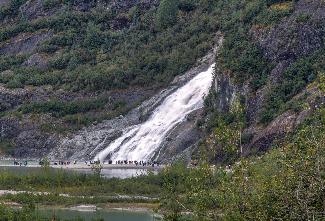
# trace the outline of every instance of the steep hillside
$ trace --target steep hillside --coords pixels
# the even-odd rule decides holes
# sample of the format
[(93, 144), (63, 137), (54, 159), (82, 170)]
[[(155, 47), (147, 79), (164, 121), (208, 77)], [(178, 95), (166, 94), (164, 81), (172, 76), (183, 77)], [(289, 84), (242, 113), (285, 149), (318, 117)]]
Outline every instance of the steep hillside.
[(307, 117), (311, 115), (325, 103), (325, 94), (319, 88), (325, 73), (324, 53), (325, 27), (325, 5), (323, 1), (299, 0), (301, 1), (257, 1), (224, 3), (222, 7), (226, 9), (225, 20), (222, 27), (225, 37), (224, 46), (220, 55), (217, 60), (217, 67), (215, 83), (210, 95), (206, 102), (207, 112), (207, 119), (204, 125), (209, 136), (202, 144), (202, 148), (209, 151), (212, 161), (227, 163), (232, 162), (240, 156), (264, 152), (270, 148), (275, 142), (280, 140), (295, 130)]
[(118, 137), (125, 126), (142, 122), (152, 110), (152, 106), (140, 105), (145, 109), (133, 109), (148, 98), (162, 98), (167, 95), (159, 96), (160, 89), (183, 85), (182, 81), (172, 81), (178, 75), (192, 76), (193, 66), (201, 67), (194, 70), (202, 70), (202, 62), (197, 62), (208, 54), (205, 66), (213, 62), (209, 53), (220, 39), (224, 39), (216, 59), (216, 70), (214, 84), (206, 100), (205, 110), (194, 113), (168, 137), (164, 143), (166, 148), (162, 155), (169, 159), (191, 146), (187, 154), (193, 152), (194, 157), (200, 157), (203, 153), (208, 155), (211, 162), (224, 163), (234, 162), (239, 156), (264, 152), (291, 132), (318, 108), (324, 104), (324, 93), (318, 87), (322, 84), (324, 72), (325, 3), (321, 0), (284, 1), (280, 0), (221, 1), (207, 0), (161, 0), (62, 1), (56, 0), (6, 0), (0, 2), (1, 27), (0, 32), (0, 112), (0, 149), (2, 153), (23, 157), (38, 157), (50, 154), (51, 157), (93, 157), (93, 150), (101, 143), (105, 144)]
[(182, 74), (211, 49), (217, 28), (216, 22), (210, 14), (208, 2), (184, 1), (174, 2), (170, 5), (163, 4), (158, 9), (159, 1), (145, 1), (141, 0), (129, 1), (39, 1), (35, 0), (25, 1), (13, 0), (2, 4), (0, 12), (1, 21), (0, 40), (0, 62), (1, 136), (1, 151), (19, 156), (45, 154), (56, 145), (59, 138), (68, 135), (85, 126), (116, 117), (127, 112), (145, 99), (155, 94), (157, 90), (165, 86), (177, 75)]

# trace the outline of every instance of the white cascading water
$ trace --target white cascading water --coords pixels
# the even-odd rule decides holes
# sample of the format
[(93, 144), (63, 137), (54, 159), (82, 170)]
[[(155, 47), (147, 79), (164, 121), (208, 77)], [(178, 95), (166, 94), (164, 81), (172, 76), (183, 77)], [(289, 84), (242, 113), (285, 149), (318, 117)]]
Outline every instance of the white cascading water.
[(187, 115), (194, 111), (203, 107), (204, 96), (207, 94), (212, 83), (213, 73), (215, 63), (209, 67), (208, 70), (200, 73), (183, 86), (167, 97), (153, 112), (149, 119), (141, 124), (130, 127), (126, 129), (121, 137), (110, 143), (108, 147), (95, 156), (95, 160), (99, 160), (102, 162), (107, 158), (111, 159), (114, 162), (120, 160), (141, 161), (150, 161), (164, 140), (167, 135), (174, 127), (185, 119)]

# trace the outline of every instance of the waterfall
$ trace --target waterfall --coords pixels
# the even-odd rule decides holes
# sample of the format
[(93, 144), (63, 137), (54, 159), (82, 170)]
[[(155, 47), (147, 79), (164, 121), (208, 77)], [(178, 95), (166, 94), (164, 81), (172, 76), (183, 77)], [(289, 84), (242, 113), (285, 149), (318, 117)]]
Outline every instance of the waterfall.
[(167, 97), (165, 99), (153, 112), (146, 122), (132, 126), (124, 130), (122, 135), (111, 143), (102, 151), (96, 155), (95, 160), (103, 161), (107, 158), (111, 159), (113, 162), (120, 160), (141, 161), (139, 160), (147, 161), (151, 160), (160, 147), (165, 138), (172, 129), (181, 122), (185, 120), (187, 115), (194, 111), (203, 107), (204, 101), (204, 97), (208, 92), (212, 82), (214, 67), (215, 63), (205, 71), (198, 74), (183, 86), (178, 89)]

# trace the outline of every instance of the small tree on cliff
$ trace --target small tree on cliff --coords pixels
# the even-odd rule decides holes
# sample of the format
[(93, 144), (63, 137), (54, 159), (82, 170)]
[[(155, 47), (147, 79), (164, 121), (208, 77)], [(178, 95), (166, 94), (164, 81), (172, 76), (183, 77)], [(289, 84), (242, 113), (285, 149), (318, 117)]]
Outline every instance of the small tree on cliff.
[(175, 24), (176, 20), (177, 22), (177, 16), (179, 0), (162, 0), (159, 6), (157, 13), (156, 19), (156, 23), (158, 28), (166, 28), (171, 25)]

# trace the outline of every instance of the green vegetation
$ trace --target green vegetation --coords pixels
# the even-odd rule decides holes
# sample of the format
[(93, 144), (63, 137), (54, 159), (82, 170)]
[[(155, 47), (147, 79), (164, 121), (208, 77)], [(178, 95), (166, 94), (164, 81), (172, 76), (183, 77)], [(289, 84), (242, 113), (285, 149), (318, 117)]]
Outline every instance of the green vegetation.
[(267, 101), (260, 119), (262, 123), (268, 123), (272, 120), (277, 116), (287, 110), (287, 102), (300, 92), (309, 84), (314, 81), (317, 77), (318, 73), (325, 71), (324, 55), (324, 50), (320, 50), (313, 55), (309, 57), (301, 59), (296, 62), (292, 65), (283, 73), (283, 79), (280, 84), (274, 85), (270, 93), (268, 94)]
[[(1, 116), (15, 115), (41, 115), (50, 113), (54, 121), (40, 126), (46, 132), (54, 132), (65, 133), (97, 122), (124, 114), (137, 104), (130, 104), (124, 100), (108, 101), (104, 98), (81, 100), (82, 95), (87, 93), (123, 90), (122, 93), (131, 88), (147, 88), (155, 90), (166, 85), (177, 75), (184, 73), (200, 58), (206, 54), (212, 47), (214, 38), (218, 28), (216, 14), (206, 10), (211, 4), (205, 1), (167, 1), (156, 8), (143, 8), (138, 5), (121, 12), (103, 7), (94, 7), (90, 10), (81, 12), (76, 10), (72, 1), (51, 1), (43, 1), (44, 10), (52, 10), (57, 12), (47, 16), (32, 20), (23, 19), (13, 14), (11, 24), (4, 22), (0, 30), (0, 45), (6, 45), (13, 38), (23, 39), (23, 36), (37, 36), (49, 32), (51, 37), (37, 47), (36, 52), (40, 53), (41, 62), (47, 63), (47, 67), (28, 67), (22, 64), (29, 58), (30, 54), (16, 55), (0, 55), (0, 82), (9, 88), (21, 88), (27, 86), (34, 86), (29, 88), (45, 86), (54, 91), (62, 89), (66, 91), (73, 91), (81, 95), (77, 98), (73, 97), (71, 101), (62, 101), (55, 93), (46, 101), (23, 103), (18, 109), (5, 111)], [(159, 27), (160, 22), (168, 24), (163, 27)], [(170, 15), (170, 8), (174, 9)]]
[(247, 81), (251, 82), (253, 89), (258, 89), (266, 83), (267, 75), (270, 70), (269, 65), (266, 60), (260, 58), (263, 56), (257, 46), (252, 43), (247, 38), (244, 33), (235, 31), (226, 37), (225, 41), (224, 46), (221, 52), (221, 56), (220, 60), (222, 59), (223, 68), (227, 70), (231, 70), (234, 78), (238, 83), (243, 83)]
[(0, 139), (0, 152), (1, 154), (5, 154), (9, 155), (13, 153), (14, 149), (14, 145), (12, 141), (7, 139)]
[(44, 170), (44, 172), (21, 175), (3, 171), (0, 175), (0, 189), (12, 189), (13, 187), (17, 190), (44, 191), (55, 193), (67, 193), (78, 196), (82, 195), (89, 196), (114, 196), (117, 194), (138, 195), (136, 194), (151, 196), (149, 195), (157, 196), (158, 193), (162, 184), (162, 180), (161, 176), (155, 176), (151, 174), (147, 176), (133, 178), (120, 180), (115, 178), (111, 179), (106, 179), (102, 178), (98, 181), (98, 176), (90, 174), (83, 174), (60, 170)]
[[(207, 156), (209, 162), (217, 162), (223, 164), (230, 164), (239, 159), (241, 150), (251, 142), (255, 132), (243, 130), (249, 125), (255, 129), (259, 126), (264, 127), (281, 114), (289, 110), (298, 113), (310, 107), (306, 100), (311, 95), (307, 92), (303, 93), (307, 86), (314, 84), (319, 74), (324, 72), (325, 67), (324, 62), (324, 48), (310, 55), (294, 61), (279, 77), (279, 83), (270, 83), (267, 88), (261, 89), (268, 82), (271, 70), (275, 67), (275, 63), (265, 59), (260, 48), (256, 43), (258, 38), (269, 31), (278, 24), (286, 17), (292, 14), (296, 1), (256, 1), (235, 1), (219, 2), (217, 7), (222, 9), (222, 11), (216, 11), (219, 15), (219, 25), (224, 35), (224, 41), (220, 55), (217, 59), (219, 66), (217, 71), (231, 77), (231, 82), (245, 90), (249, 87), (252, 91), (249, 92), (245, 91), (245, 99), (240, 98), (242, 107), (246, 107), (252, 104), (247, 102), (261, 102), (262, 111), (256, 113), (256, 120), (258, 125), (254, 125), (255, 119), (249, 119), (254, 110), (243, 110), (239, 117), (231, 111), (223, 113), (215, 109), (215, 100), (222, 100), (217, 96), (224, 96), (211, 91), (205, 102), (206, 112), (209, 120), (203, 124), (205, 126), (207, 137), (201, 144), (203, 155)], [(299, 15), (297, 19), (298, 23), (306, 23), (310, 22), (310, 16)], [(256, 91), (259, 95), (267, 94), (262, 97), (263, 101), (257, 99), (261, 97), (255, 95)], [(200, 154), (198, 150), (195, 154), (198, 158)], [(315, 25), (313, 22), (309, 25)]]
[[(249, 85), (253, 94), (264, 86), (274, 65), (264, 58), (260, 49), (252, 39), (252, 30), (268, 31), (293, 12), (295, 1), (272, 0), (229, 1), (193, 0), (162, 0), (158, 8), (143, 9), (137, 6), (122, 12), (97, 7), (85, 12), (79, 12), (73, 9), (73, 1), (45, 0), (42, 6), (47, 10), (66, 5), (60, 13), (28, 22), (19, 17), (19, 8), (25, 1), (12, 0), (8, 6), (0, 8), (0, 20), (12, 19), (12, 23), (4, 24), (0, 31), (0, 44), (23, 34), (33, 35), (51, 31), (53, 36), (36, 49), (48, 62), (48, 68), (27, 67), (22, 65), (29, 55), (0, 55), (0, 82), (11, 88), (51, 85), (54, 90), (63, 89), (69, 91), (80, 92), (118, 90), (132, 87), (157, 88), (165, 86), (177, 75), (185, 72), (211, 48), (216, 32), (220, 29), (224, 36), (224, 43), (218, 58), (220, 71), (228, 74), (237, 85)], [(242, 147), (252, 139), (252, 133), (242, 134), (246, 124), (244, 105), (246, 100), (238, 97), (227, 114), (214, 110), (212, 99), (216, 98), (217, 94), (210, 93), (206, 102), (206, 110), (211, 115), (205, 129), (210, 136), (202, 144), (197, 156), (201, 162), (199, 168), (189, 168), (180, 163), (167, 168), (159, 174), (127, 179), (104, 179), (100, 177), (100, 168), (94, 168), (94, 175), (79, 174), (62, 171), (53, 171), (45, 166), (40, 174), (19, 175), (8, 172), (0, 172), (0, 189), (9, 189), (50, 192), (49, 195), (22, 194), (1, 196), (0, 201), (11, 201), (23, 203), (24, 209), (16, 211), (0, 205), (0, 220), (37, 220), (34, 215), (34, 203), (53, 205), (61, 204), (70, 205), (81, 203), (148, 202), (159, 203), (166, 220), (208, 221), (213, 220), (324, 220), (325, 158), (325, 111), (323, 107), (314, 107), (315, 114), (282, 142), (274, 144), (273, 148), (262, 156), (242, 157)], [(264, 100), (265, 104), (258, 122), (265, 125), (287, 110), (299, 112), (304, 108), (307, 95), (300, 93), (307, 87), (318, 85), (321, 92), (325, 91), (325, 67), (324, 48), (313, 54), (293, 62), (282, 75), (281, 82), (270, 86)], [(0, 114), (33, 115), (50, 114), (54, 117), (78, 128), (100, 119), (106, 119), (128, 111), (127, 103), (121, 101), (111, 102), (106, 96), (92, 99), (63, 101), (54, 98), (40, 102), (24, 103), (18, 109)], [(125, 199), (115, 198), (116, 194), (141, 195), (159, 197), (159, 200), (129, 198)], [(13, 151), (12, 140), (0, 140), (0, 151), (6, 153)], [(66, 131), (68, 126), (61, 127), (50, 123), (42, 125), (44, 131)], [(296, 19), (297, 24), (310, 22), (310, 16), (301, 13)], [(208, 163), (216, 161), (229, 167), (211, 168)], [(107, 112), (100, 115), (92, 116), (98, 112)], [(64, 192), (70, 196), (58, 195)], [(184, 211), (190, 215), (184, 216)]]
[(8, 17), (12, 17), (17, 15), (19, 11), (19, 7), (25, 3), (27, 1), (25, 0), (10, 0), (9, 4), (6, 6), (0, 8), (0, 20), (2, 20)]
[(165, 196), (162, 201), (167, 220), (182, 220), (181, 211), (191, 212), (193, 216), (185, 220), (275, 220), (279, 219), (286, 220), (322, 220), (324, 216), (324, 197), (323, 193), (325, 181), (324, 171), (325, 165), (325, 153), (324, 149), (325, 141), (325, 108), (318, 110), (315, 116), (309, 119), (293, 134), (285, 141), (261, 157), (242, 158), (228, 170), (221, 168), (212, 169), (204, 163), (199, 169), (189, 170), (185, 168), (173, 170), (175, 174), (168, 178), (164, 186)]
[[(141, 86), (161, 86), (172, 80), (174, 76), (182, 73), (188, 69), (211, 48), (213, 38), (217, 29), (214, 18), (207, 15), (202, 17), (202, 7), (195, 7), (191, 4), (183, 3), (180, 10), (176, 1), (167, 1), (158, 8), (159, 13), (153, 10), (144, 11), (138, 7), (131, 8), (126, 14), (117, 14), (113, 11), (95, 8), (90, 12), (79, 13), (69, 9), (54, 16), (27, 23), (21, 21), (17, 25), (5, 27), (0, 31), (0, 40), (4, 41), (21, 33), (30, 32), (37, 33), (51, 28), (54, 32), (54, 36), (43, 44), (38, 50), (49, 57), (49, 70), (35, 70), (31, 72), (29, 68), (10, 66), (15, 74), (11, 81), (11, 87), (17, 86), (30, 85), (38, 86), (47, 84), (71, 90), (107, 90), (117, 88), (123, 88), (134, 85)], [(161, 18), (163, 23), (169, 24), (169, 28), (159, 29), (150, 21), (156, 20), (156, 16)], [(110, 25), (117, 20), (125, 21), (118, 30)], [(0, 78), (0, 82), (9, 84), (8, 80)], [(170, 15), (169, 4), (173, 9), (172, 15)], [(0, 70), (6, 68), (0, 64)], [(204, 5), (204, 1), (202, 1), (199, 5)], [(171, 16), (175, 23), (171, 23)]]
[[(23, 220), (30, 221), (47, 220), (36, 215), (35, 205), (59, 206), (71, 206), (83, 204), (101, 205), (114, 204), (128, 204), (132, 205), (140, 203), (144, 203), (154, 205), (158, 203), (157, 199), (153, 198), (137, 198), (136, 196), (141, 196), (158, 197), (161, 189), (162, 182), (162, 175), (158, 176), (149, 173), (149, 175), (126, 179), (106, 179), (99, 176), (96, 169), (93, 174), (85, 174), (61, 170), (54, 170), (45, 165), (40, 171), (23, 174), (18, 174), (11, 171), (2, 171), (0, 174), (0, 189), (25, 190), (33, 192), (46, 192), (49, 194), (33, 193), (22, 193), (5, 195), (0, 197), (0, 221), (19, 221)], [(1, 203), (4, 202), (16, 202), (23, 205), (22, 210), (11, 209)], [(82, 219), (78, 219), (71, 217), (70, 221), (75, 220), (82, 221)], [(126, 195), (130, 198), (119, 197), (119, 195)], [(67, 195), (59, 195), (64, 193)]]
[[(24, 206), (21, 210), (11, 209), (8, 208), (0, 204), (0, 215), (1, 213), (0, 221), (50, 221), (54, 220), (59, 221), (83, 221), (83, 219), (79, 218), (64, 219), (64, 220), (56, 218), (57, 217), (49, 218), (45, 218), (38, 215), (34, 204), (29, 204)], [(91, 221), (102, 221), (102, 219), (94, 219)]]
[(38, 101), (22, 104), (17, 110), (11, 111), (1, 112), (1, 116), (12, 116), (20, 118), (25, 114), (30, 114), (32, 120), (38, 117), (42, 114), (51, 114), (52, 121), (44, 122), (39, 126), (45, 132), (51, 132), (64, 133), (82, 128), (83, 126), (87, 126), (95, 122), (101, 122), (102, 120), (109, 119), (119, 116), (126, 113), (139, 104), (138, 102), (133, 104), (127, 104), (123, 99), (113, 99), (109, 96), (103, 96), (105, 95), (94, 98), (73, 100), (74, 101), (65, 101), (54, 99), (46, 101)]
[[(279, 23), (284, 18), (292, 13), (294, 3), (290, 1), (260, 1), (256, 0), (250, 1), (234, 1), (220, 2), (215, 6), (223, 10), (218, 12), (221, 18), (220, 27), (225, 36), (224, 44), (219, 58), (218, 59), (221, 65), (221, 71), (225, 72), (230, 74), (237, 84), (249, 83), (255, 91), (265, 84), (273, 64), (263, 58), (261, 51), (252, 39), (252, 36), (250, 32), (252, 28), (257, 27), (260, 29), (268, 29)], [(275, 5), (273, 3), (281, 3)]]
[[(47, 69), (42, 69), (35, 67), (28, 67), (21, 65), (28, 57), (28, 55), (1, 56), (0, 71), (11, 70), (0, 76), (0, 82), (11, 88), (23, 87), (27, 85), (38, 86), (51, 85), (54, 90), (63, 89), (69, 91), (101, 91), (121, 89), (136, 87), (158, 88), (164, 86), (172, 80), (176, 75), (184, 73), (188, 69), (211, 48), (216, 32), (221, 30), (225, 38), (218, 61), (222, 71), (230, 74), (237, 84), (249, 83), (254, 91), (264, 86), (270, 71), (273, 65), (264, 59), (258, 46), (252, 41), (250, 31), (252, 27), (257, 27), (267, 29), (279, 23), (282, 18), (291, 14), (294, 5), (294, 1), (237, 1), (177, 0), (179, 1), (163, 0), (157, 8), (144, 9), (139, 6), (135, 6), (122, 12), (110, 9), (106, 10), (101, 7), (94, 7), (89, 11), (81, 12), (74, 10), (72, 1), (62, 1), (50, 0), (42, 3), (46, 10), (51, 9), (56, 10), (64, 5), (61, 11), (52, 15), (27, 22), (22, 19), (15, 20), (14, 25), (5, 25), (0, 30), (0, 41), (4, 42), (22, 34), (34, 35), (45, 33), (49, 30), (53, 33), (52, 37), (41, 44), (37, 50), (48, 63)], [(77, 129), (90, 123), (122, 114), (130, 108), (123, 105), (123, 101), (109, 107), (109, 113), (104, 113), (93, 116), (92, 112), (104, 112), (105, 101), (100, 100), (73, 101), (69, 103), (61, 101), (54, 97), (49, 101), (22, 105), (19, 109), (23, 114), (32, 113), (49, 113), (58, 118), (63, 118), (63, 122), (69, 125), (61, 125), (57, 131), (65, 131), (68, 127)], [(270, 113), (264, 113), (261, 119), (263, 123), (273, 118)], [(54, 131), (49, 125), (44, 125), (45, 130)], [(268, 110), (279, 109), (275, 107)]]
[(177, 20), (178, 7), (179, 3), (178, 0), (162, 0), (159, 6), (157, 13), (156, 22), (157, 22), (157, 26), (162, 28), (166, 28), (175, 24)]
[[(19, 65), (23, 63), (23, 62), (26, 58), (26, 56), (19, 55), (17, 56), (3, 56), (1, 60), (0, 61), (0, 72), (7, 70), (13, 67), (17, 67)], [(1, 76), (2, 81), (5, 82), (9, 81), (8, 77), (13, 77), (11, 76)]]
[[(225, 34), (225, 39), (219, 60), (222, 66), (221, 69), (224, 73), (230, 73), (237, 84), (249, 83), (252, 89), (256, 90), (265, 84), (273, 65), (270, 61), (266, 61), (263, 57), (260, 50), (253, 42), (250, 32), (252, 28), (263, 30), (268, 30), (293, 12), (293, 7), (296, 1), (251, 1), (245, 3), (241, 2), (225, 4), (218, 6), (225, 11), (221, 28)], [(292, 64), (285, 72), (279, 84), (273, 85), (268, 95), (264, 110), (259, 119), (262, 124), (268, 123), (280, 114), (289, 109), (290, 104), (287, 103), (296, 95), (300, 93), (303, 89), (317, 77), (317, 73), (323, 72), (325, 68), (324, 61), (324, 50), (322, 48), (311, 56), (300, 59)], [(308, 16), (300, 15), (298, 19), (301, 23), (309, 20)], [(232, 13), (227, 11), (234, 8), (240, 8)], [(297, 109), (294, 104), (292, 109)]]
[(55, 193), (51, 193), (46, 195), (42, 194), (22, 193), (17, 194), (9, 194), (4, 196), (0, 198), (0, 200), (7, 202), (17, 202), (23, 205), (30, 204), (36, 204), (48, 206), (71, 206), (83, 204), (96, 205), (121, 204), (119, 205), (128, 204), (130, 205), (135, 204), (144, 204), (157, 206), (159, 202), (157, 199), (149, 199), (132, 197), (126, 198), (122, 198), (124, 197), (119, 198), (115, 195), (116, 196), (93, 196), (95, 197), (89, 196), (63, 196)]
[[(269, 2), (256, 0), (244, 3), (233, 0), (229, 2), (217, 1), (210, 2), (203, 0), (196, 2), (187, 0), (177, 1), (163, 0), (157, 10), (144, 11), (137, 7), (131, 8), (126, 14), (118, 14), (112, 11), (95, 8), (90, 12), (78, 13), (68, 8), (64, 11), (54, 16), (27, 23), (20, 21), (17, 25), (5, 27), (0, 31), (0, 39), (3, 41), (24, 32), (37, 32), (48, 29), (54, 30), (54, 36), (43, 44), (38, 50), (50, 56), (49, 65), (49, 70), (35, 70), (31, 73), (22, 67), (14, 67), (15, 76), (12, 80), (11, 86), (33, 85), (37, 86), (48, 84), (73, 90), (95, 90), (119, 88), (124, 88), (131, 85), (146, 86), (152, 85), (161, 86), (170, 81), (174, 76), (184, 72), (211, 48), (213, 38), (217, 30), (221, 28), (225, 35), (225, 42), (220, 58), (224, 69), (231, 71), (238, 82), (251, 81), (255, 89), (263, 85), (270, 67), (265, 60), (261, 58), (261, 53), (255, 44), (249, 39), (248, 34), (251, 25), (261, 25), (263, 20), (269, 23), (263, 25), (273, 25), (285, 16), (289, 15), (291, 7), (287, 10), (272, 9), (268, 6)], [(118, 31), (111, 27), (111, 23), (117, 19), (124, 20), (123, 27)], [(0, 64), (0, 70), (8, 68)], [(7, 79), (0, 79), (4, 83), (9, 83)], [(59, 52), (54, 55), (55, 51)]]
[[(94, 110), (100, 109), (104, 107), (110, 99), (108, 98), (104, 97), (102, 98), (98, 98), (86, 100), (75, 101), (69, 102), (65, 102), (57, 100), (54, 100), (42, 102), (36, 102), (28, 104), (25, 104), (20, 107), (18, 111), (20, 111), (24, 114), (29, 113), (52, 113), (53, 116), (61, 117), (63, 116), (75, 114), (80, 113), (84, 113), (89, 111)], [(118, 106), (118, 104), (116, 104), (116, 109)]]
[(232, 106), (228, 113), (223, 113), (219, 111), (213, 109), (210, 102), (218, 95), (212, 92), (211, 92), (205, 101), (206, 111), (210, 111), (211, 117), (206, 126), (206, 133), (209, 134), (205, 141), (201, 143), (201, 148), (200, 153), (196, 153), (196, 157), (200, 158), (201, 156), (205, 156), (209, 162), (218, 162), (226, 164), (233, 163), (236, 161), (241, 154), (241, 150), (242, 146), (248, 138), (248, 137), (242, 134), (242, 131), (245, 126), (245, 114), (243, 106), (244, 106), (243, 102), (238, 98), (234, 101)]
[[(90, 204), (113, 203), (117, 202), (126, 203), (141, 203), (148, 202), (155, 203), (155, 200), (131, 198), (125, 199), (114, 198), (115, 194), (143, 195), (159, 197), (160, 212), (164, 214), (165, 220), (186, 220), (190, 221), (227, 220), (273, 220), (277, 219), (292, 220), (308, 220), (313, 218), (320, 221), (323, 217), (323, 212), (325, 176), (323, 172), (325, 168), (325, 153), (324, 149), (325, 141), (325, 108), (319, 108), (313, 117), (306, 120), (295, 133), (291, 134), (284, 142), (278, 144), (271, 150), (261, 157), (241, 158), (229, 168), (218, 167), (211, 167), (203, 161), (198, 168), (187, 168), (185, 164), (179, 163), (165, 169), (157, 175), (142, 176), (135, 178), (123, 179), (104, 179), (95, 174), (91, 175), (73, 173), (60, 170), (54, 171), (43, 168), (43, 172), (37, 174), (19, 175), (7, 172), (0, 174), (0, 189), (9, 189), (13, 187), (17, 190), (48, 191), (50, 195), (19, 194), (2, 196), (0, 201), (9, 201), (18, 202), (26, 206), (38, 204), (55, 205), (73, 205), (83, 203)], [(23, 209), (16, 214), (29, 214), (28, 210)], [(8, 209), (1, 206), (1, 210), (8, 214)], [(66, 193), (71, 196), (60, 196), (59, 193)], [(191, 215), (183, 216), (183, 212), (187, 212)]]
[[(0, 174), (0, 189), (23, 190), (31, 191), (35, 193), (21, 193), (4, 195), (0, 197), (0, 221), (19, 221), (23, 220), (30, 221), (38, 221), (35, 210), (35, 205), (60, 206), (72, 206), (82, 204), (104, 205), (111, 204), (128, 204), (132, 205), (145, 203), (146, 204), (155, 205), (159, 202), (155, 198), (160, 195), (161, 188), (163, 181), (163, 174), (155, 175), (151, 173), (147, 176), (143, 176), (126, 179), (106, 179), (99, 176), (97, 168), (93, 174), (85, 174), (61, 170), (54, 170), (45, 165), (40, 171), (22, 174), (18, 174), (11, 171), (2, 171)], [(10, 209), (6, 206), (1, 204), (4, 202), (16, 202), (23, 205), (23, 210)], [(154, 198), (141, 198), (136, 196), (146, 196)], [(36, 193), (37, 192), (46, 192), (50, 194)], [(121, 195), (130, 197), (118, 197)], [(46, 219), (38, 219), (43, 221)], [(62, 195), (63, 192), (67, 195)]]

